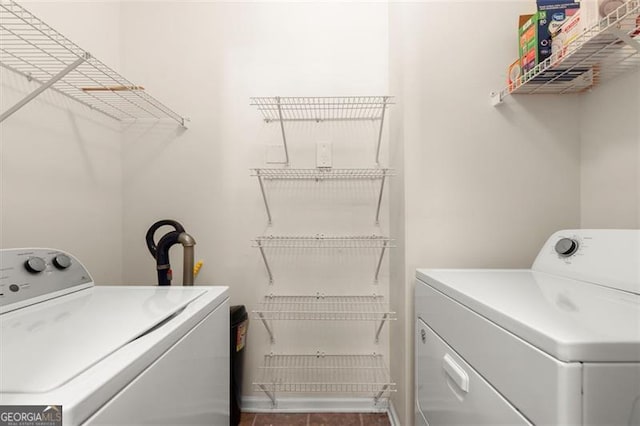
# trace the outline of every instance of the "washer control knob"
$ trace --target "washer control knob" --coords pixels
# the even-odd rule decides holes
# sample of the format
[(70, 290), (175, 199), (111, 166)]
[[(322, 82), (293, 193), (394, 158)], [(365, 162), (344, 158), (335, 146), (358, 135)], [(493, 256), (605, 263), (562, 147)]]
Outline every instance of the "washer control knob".
[(555, 251), (562, 257), (568, 257), (574, 254), (577, 250), (579, 246), (578, 242), (574, 239), (568, 238), (562, 238), (555, 244)]
[(30, 257), (25, 263), (24, 265), (27, 270), (28, 271), (32, 273), (38, 273), (43, 272), (46, 268), (46, 264), (44, 260), (40, 257)]
[(55, 267), (62, 270), (67, 268), (71, 265), (71, 261), (70, 257), (64, 254), (57, 254), (53, 259), (53, 263)]

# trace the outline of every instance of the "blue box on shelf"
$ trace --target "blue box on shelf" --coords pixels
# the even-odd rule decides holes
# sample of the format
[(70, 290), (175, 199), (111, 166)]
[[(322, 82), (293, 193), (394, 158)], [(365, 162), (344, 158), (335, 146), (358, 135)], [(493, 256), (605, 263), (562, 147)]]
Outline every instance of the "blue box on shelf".
[(568, 10), (580, 8), (580, 3), (573, 0), (537, 0), (538, 18), (538, 61), (541, 62), (551, 56), (552, 50), (551, 46), (552, 36), (569, 17)]

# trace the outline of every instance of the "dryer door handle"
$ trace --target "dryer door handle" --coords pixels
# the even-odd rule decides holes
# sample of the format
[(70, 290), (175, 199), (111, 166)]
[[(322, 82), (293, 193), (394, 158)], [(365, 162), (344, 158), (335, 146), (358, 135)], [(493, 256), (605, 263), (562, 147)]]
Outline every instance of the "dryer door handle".
[(448, 354), (445, 354), (443, 361), (443, 368), (445, 372), (456, 385), (465, 393), (469, 391), (469, 377), (462, 367)]

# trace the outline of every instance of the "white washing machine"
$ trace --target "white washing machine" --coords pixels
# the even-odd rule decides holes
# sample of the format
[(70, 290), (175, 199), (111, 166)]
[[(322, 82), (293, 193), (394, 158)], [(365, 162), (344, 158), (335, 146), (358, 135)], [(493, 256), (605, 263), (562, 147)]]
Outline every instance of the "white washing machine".
[(61, 411), (63, 425), (166, 424), (178, 425), (201, 424), (225, 426), (229, 424), (229, 312), (227, 287), (95, 286), (89, 273), (77, 259), (68, 253), (49, 249), (0, 250), (0, 405), (3, 416), (20, 414), (23, 409), (15, 406), (39, 405)]
[(416, 388), (416, 425), (490, 424), (529, 425), (640, 425), (640, 230), (565, 230), (553, 234), (542, 248), (530, 270), (418, 270), (415, 292), (416, 325), (415, 354)]

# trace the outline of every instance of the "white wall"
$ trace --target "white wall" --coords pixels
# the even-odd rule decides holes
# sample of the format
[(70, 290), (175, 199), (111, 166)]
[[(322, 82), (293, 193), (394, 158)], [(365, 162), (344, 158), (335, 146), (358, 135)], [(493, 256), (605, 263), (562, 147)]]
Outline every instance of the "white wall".
[(392, 352), (391, 365), (393, 378), (404, 384), (394, 399), (402, 424), (411, 424), (413, 415), (413, 316), (412, 297), (415, 268), (529, 267), (542, 243), (555, 230), (579, 225), (579, 160), (578, 101), (576, 97), (514, 97), (497, 109), (489, 105), (489, 92), (505, 86), (507, 65), (517, 56), (516, 27), (517, 17), (531, 8), (528, 3), (515, 1), (465, 1), (453, 2), (438, 1), (422, 3), (391, 3), (390, 8), (391, 93), (397, 95), (400, 106), (391, 116), (391, 164), (402, 171), (404, 182), (397, 180), (392, 188), (391, 211), (393, 236), (404, 242), (404, 253), (397, 251), (391, 265), (391, 298), (394, 308), (404, 316), (392, 328), (391, 347), (406, 349)]
[(581, 131), (581, 224), (582, 228), (640, 228), (640, 72), (626, 74), (615, 80), (608, 82), (582, 97), (580, 105)]
[[(332, 280), (335, 292), (388, 293), (398, 316), (390, 335), (392, 377), (400, 389), (393, 399), (403, 424), (412, 424), (413, 273), (416, 267), (528, 267), (543, 240), (554, 230), (566, 227), (640, 227), (639, 73), (632, 73), (582, 96), (512, 97), (500, 108), (489, 107), (488, 92), (504, 86), (506, 67), (516, 56), (515, 20), (518, 14), (532, 10), (528, 1), (470, 1), (376, 4), (359, 3), (67, 2), (27, 2), (30, 10), (177, 111), (193, 119), (185, 132), (170, 123), (142, 123), (123, 127), (49, 91), (0, 125), (2, 167), (0, 247), (54, 246), (76, 253), (88, 266), (98, 283), (154, 283), (154, 265), (143, 243), (146, 230), (156, 219), (179, 219), (197, 239), (196, 256), (206, 262), (196, 283), (230, 285), (232, 302), (253, 307), (264, 293), (313, 292)], [(374, 186), (269, 186), (275, 224), (268, 229), (258, 186), (247, 169), (264, 165), (265, 146), (280, 143), (278, 128), (261, 122), (259, 113), (248, 105), (250, 95), (353, 95), (387, 93), (398, 96), (390, 114), (389, 161), (398, 172), (389, 185), (389, 212), (379, 229), (371, 226)], [(388, 227), (398, 246), (383, 269), (383, 284), (377, 286), (370, 281), (371, 252), (343, 255), (337, 271), (330, 271), (336, 255), (315, 255), (305, 263), (305, 253), (274, 254), (275, 286), (268, 287), (264, 267), (250, 240), (261, 233), (386, 232)], [(333, 138), (336, 166), (370, 166), (375, 127), (311, 124), (290, 126), (290, 144), (295, 167), (312, 167), (315, 139)], [(322, 346), (328, 350), (344, 348), (352, 330), (305, 324), (288, 329), (278, 324), (278, 352)], [(271, 349), (262, 325), (252, 322), (244, 394), (253, 394), (249, 388), (261, 356)], [(2, 111), (33, 89), (24, 79), (1, 69)], [(366, 324), (351, 344), (364, 349), (387, 348), (387, 329), (379, 346), (372, 344), (373, 325)], [(178, 284), (180, 248), (172, 253)], [(348, 144), (353, 138), (365, 141), (361, 147)], [(310, 329), (303, 342), (291, 339)]]
[[(249, 167), (264, 167), (266, 145), (281, 145), (278, 124), (264, 124), (258, 111), (249, 105), (249, 96), (309, 96), (386, 94), (388, 90), (387, 57), (387, 8), (386, 4), (324, 3), (251, 3), (175, 2), (126, 2), (122, 10), (123, 61), (127, 75), (191, 120), (188, 130), (176, 133), (172, 126), (135, 126), (125, 131), (124, 178), (125, 280), (130, 283), (154, 283), (154, 264), (144, 245), (144, 232), (157, 219), (173, 218), (181, 222), (197, 241), (196, 258), (205, 262), (195, 284), (230, 285), (231, 304), (245, 304), (250, 311), (265, 294), (335, 294), (386, 294), (386, 279), (376, 286), (372, 281), (376, 258), (372, 251), (278, 251), (269, 253), (276, 281), (271, 288), (258, 250), (251, 247), (251, 240), (260, 234), (325, 234), (386, 232), (373, 226), (377, 188), (370, 183), (291, 183), (267, 185), (275, 224), (269, 229), (257, 180), (250, 176)], [(264, 396), (251, 390), (261, 358), (272, 350), (277, 353), (354, 352), (387, 352), (387, 341), (374, 345), (375, 324), (370, 323), (353, 327), (340, 323), (275, 324), (277, 344), (272, 347), (262, 324), (252, 320), (248, 346), (244, 394)], [(308, 123), (287, 125), (293, 167), (314, 167), (315, 140), (332, 139), (334, 146), (334, 167), (372, 167), (376, 129), (373, 123)], [(180, 247), (172, 253), (176, 283), (180, 283)]]
[[(0, 124), (1, 183), (0, 194), (0, 247), (52, 247), (68, 251), (76, 255), (83, 261), (99, 284), (120, 283), (122, 276), (122, 208), (120, 124), (88, 109), (55, 92), (47, 91)], [(24, 7), (98, 57), (117, 67), (120, 52), (118, 27), (119, 7), (117, 3), (25, 2)], [(1, 91), (0, 110), (5, 111), (37, 87), (23, 77), (0, 67)]]

